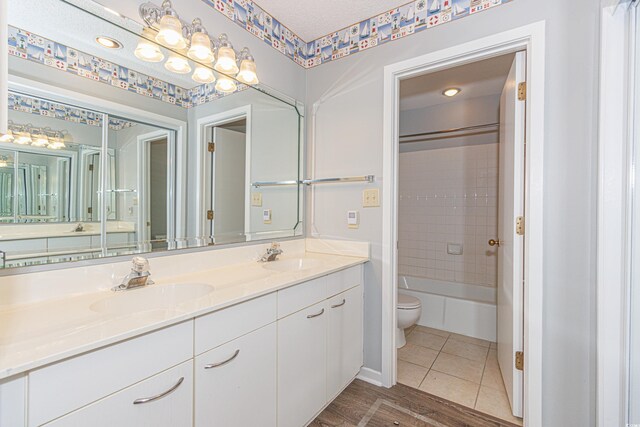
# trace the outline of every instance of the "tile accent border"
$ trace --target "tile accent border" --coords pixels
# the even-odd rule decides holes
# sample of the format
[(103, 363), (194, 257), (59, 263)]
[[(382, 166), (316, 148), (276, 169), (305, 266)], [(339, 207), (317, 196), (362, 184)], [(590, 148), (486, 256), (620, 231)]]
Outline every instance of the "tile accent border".
[(414, 0), (400, 7), (388, 11), (307, 43), (251, 0), (201, 0), (244, 29), (306, 69), (312, 68), (404, 37), (508, 3), (514, 0)]

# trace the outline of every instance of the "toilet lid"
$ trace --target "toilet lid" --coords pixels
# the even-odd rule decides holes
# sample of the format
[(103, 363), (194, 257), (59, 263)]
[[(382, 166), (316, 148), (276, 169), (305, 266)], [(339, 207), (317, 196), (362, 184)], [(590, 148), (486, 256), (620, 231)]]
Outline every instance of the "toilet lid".
[(418, 298), (403, 294), (398, 294), (398, 301), (397, 306), (398, 308), (409, 309), (418, 308), (421, 306), (421, 302)]

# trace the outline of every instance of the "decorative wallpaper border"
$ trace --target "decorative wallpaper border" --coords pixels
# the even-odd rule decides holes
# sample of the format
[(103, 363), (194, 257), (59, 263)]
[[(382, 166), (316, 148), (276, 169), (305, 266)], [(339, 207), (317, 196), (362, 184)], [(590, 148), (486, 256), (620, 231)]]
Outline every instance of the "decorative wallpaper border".
[(427, 29), (460, 19), (512, 1), (514, 0), (416, 0), (315, 40), (306, 42), (251, 0), (202, 0), (244, 29), (274, 48), (304, 68), (312, 68), (374, 47), (418, 33)]
[[(8, 99), (8, 109), (11, 110), (41, 116), (48, 117), (74, 123), (98, 127), (102, 126), (102, 119), (101, 114), (53, 102), (16, 94), (10, 93)], [(116, 131), (131, 127), (136, 124), (122, 119), (109, 118), (109, 128)]]
[[(124, 90), (188, 109), (229, 95), (216, 91), (214, 84), (206, 84), (187, 89), (162, 80), (80, 51), (24, 30), (9, 26), (9, 55), (45, 65), (55, 69), (102, 83)], [(238, 92), (248, 89), (246, 85), (238, 83)]]

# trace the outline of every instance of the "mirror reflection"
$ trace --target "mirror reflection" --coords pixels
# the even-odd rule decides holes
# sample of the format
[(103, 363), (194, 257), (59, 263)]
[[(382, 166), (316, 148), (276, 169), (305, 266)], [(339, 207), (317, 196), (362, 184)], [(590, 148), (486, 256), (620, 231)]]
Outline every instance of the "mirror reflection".
[[(249, 50), (235, 48), (224, 33), (203, 37), (206, 23), (179, 17), (186, 45), (183, 49), (156, 40), (163, 28), (162, 15), (148, 3), (144, 15), (128, 18), (114, 15), (98, 4), (87, 0), (47, 0), (31, 1), (9, 0), (9, 104), (10, 134), (0, 141), (0, 267), (7, 268), (128, 254), (296, 236), (302, 233), (300, 170), (302, 105), (258, 83), (256, 60)], [(166, 63), (172, 58), (192, 70), (181, 74)], [(258, 182), (289, 181), (283, 186), (255, 186)], [(149, 62), (151, 50), (164, 60)]]

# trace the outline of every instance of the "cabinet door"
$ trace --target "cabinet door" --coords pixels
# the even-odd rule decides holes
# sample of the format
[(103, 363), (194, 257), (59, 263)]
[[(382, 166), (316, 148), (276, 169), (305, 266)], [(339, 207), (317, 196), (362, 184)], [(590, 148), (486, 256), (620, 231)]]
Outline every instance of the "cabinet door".
[(253, 426), (276, 427), (276, 324), (273, 323), (198, 356), (195, 365), (195, 426), (207, 427), (212, 426)]
[(0, 380), (0, 426), (22, 427), (26, 425), (26, 393), (27, 383), (25, 374), (20, 376), (7, 379)]
[[(147, 427), (187, 427), (193, 424), (193, 361), (188, 361), (157, 375), (46, 424), (47, 427), (103, 427), (124, 426)], [(55, 395), (50, 397), (55, 400)], [(91, 381), (90, 377), (85, 380)]]
[(326, 403), (326, 329), (327, 309), (323, 300), (322, 302), (295, 313), (278, 321), (278, 427), (300, 427), (306, 425)]
[(327, 401), (333, 400), (350, 381), (356, 376), (363, 364), (363, 305), (362, 286), (357, 286), (328, 300), (327, 309), (327, 319), (328, 323), (327, 336)]

